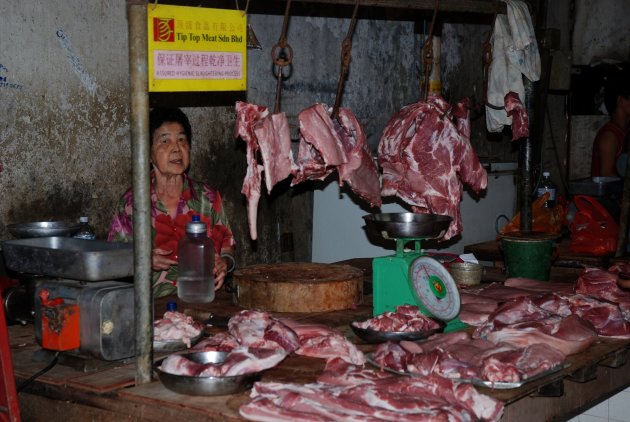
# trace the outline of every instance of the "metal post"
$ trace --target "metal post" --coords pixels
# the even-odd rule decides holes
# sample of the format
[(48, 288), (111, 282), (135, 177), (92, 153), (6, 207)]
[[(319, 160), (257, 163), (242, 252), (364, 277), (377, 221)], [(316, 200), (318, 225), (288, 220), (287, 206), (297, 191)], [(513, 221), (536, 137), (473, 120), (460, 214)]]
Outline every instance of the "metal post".
[(151, 236), (149, 142), (148, 138), (149, 124), (148, 117), (149, 113), (147, 59), (147, 0), (127, 0), (128, 35), (130, 80), (130, 125), (132, 146), (133, 194), (134, 275), (136, 354), (136, 384), (144, 384), (151, 381), (153, 353), (153, 316), (151, 280)]
[(532, 125), (531, 116), (533, 115), (532, 111), (532, 103), (533, 87), (531, 82), (525, 78), (524, 84), (525, 86), (525, 95), (524, 104), (530, 117), (529, 136), (521, 140), (519, 159), (520, 179), (520, 190), (519, 194), (520, 210), (521, 219), (520, 220), (520, 231), (532, 231), (531, 200), (532, 185), (531, 178), (532, 146), (531, 147)]

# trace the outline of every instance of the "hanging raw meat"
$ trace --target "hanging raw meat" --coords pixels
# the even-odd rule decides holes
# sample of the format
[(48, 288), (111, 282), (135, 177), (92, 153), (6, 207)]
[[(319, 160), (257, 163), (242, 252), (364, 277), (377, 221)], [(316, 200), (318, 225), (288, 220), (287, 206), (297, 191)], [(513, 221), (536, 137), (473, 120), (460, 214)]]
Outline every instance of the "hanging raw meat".
[(298, 117), (300, 126), (300, 143), (297, 163), (298, 169), (292, 186), (306, 180), (324, 180), (335, 168), (339, 173), (339, 182), (341, 187), (345, 181), (356, 194), (372, 206), (377, 207), (381, 205), (378, 171), (370, 152), (363, 128), (351, 111), (346, 108), (339, 108), (339, 120), (332, 118), (326, 106), (322, 104), (317, 103), (299, 113)]
[(487, 175), (470, 143), (470, 126), (466, 99), (452, 108), (441, 96), (431, 95), (426, 102), (420, 102), (404, 107), (390, 119), (384, 131), (378, 147), (378, 159), (383, 172), (381, 196), (397, 196), (412, 206), (413, 211), (417, 213), (428, 213), (451, 216), (452, 221), (442, 240), (448, 240), (462, 231), (461, 216), (459, 206), (465, 182), (475, 193), (487, 188)]
[[(248, 167), (241, 192), (247, 197), (248, 218), (250, 235), (253, 240), (257, 239), (256, 221), (257, 217), (257, 208), (260, 197), (261, 187), (261, 174), (264, 170), (267, 191), (270, 192), (275, 184), (291, 175), (296, 170), (292, 155), (290, 133), (287, 119), (284, 113), (269, 114), (267, 107), (241, 102), (236, 102), (236, 116), (235, 137), (239, 137), (246, 142), (247, 158)], [(259, 164), (258, 153), (260, 152), (263, 165)]]

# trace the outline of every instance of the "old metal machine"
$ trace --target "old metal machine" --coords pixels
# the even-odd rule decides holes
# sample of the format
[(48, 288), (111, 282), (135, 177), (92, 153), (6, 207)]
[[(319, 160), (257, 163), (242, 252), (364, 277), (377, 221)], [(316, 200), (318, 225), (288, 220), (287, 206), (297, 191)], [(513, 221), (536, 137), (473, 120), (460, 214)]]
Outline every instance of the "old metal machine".
[[(406, 213), (384, 213), (363, 216), (367, 229), (371, 234), (396, 241), (396, 255), (373, 258), (373, 314), (377, 315), (387, 311), (394, 311), (397, 306), (405, 304), (417, 305), (424, 314), (446, 322), (445, 332), (460, 330), (468, 326), (458, 319), (461, 303), (458, 289), (450, 273), (440, 262), (424, 253), (421, 248), (421, 241), (428, 239), (436, 239), (443, 236), (451, 221), (450, 217), (441, 215)], [(414, 250), (406, 250), (405, 245), (413, 242)]]
[(37, 275), (33, 301), (35, 336), (44, 351), (61, 352), (70, 365), (86, 370), (93, 366), (95, 361), (114, 361), (132, 357), (135, 349), (134, 320), (134, 296), (133, 283), (123, 280), (133, 275), (133, 244), (114, 243), (97, 240), (87, 240), (56, 236), (11, 240), (3, 242), (3, 252), (7, 268), (23, 275)]

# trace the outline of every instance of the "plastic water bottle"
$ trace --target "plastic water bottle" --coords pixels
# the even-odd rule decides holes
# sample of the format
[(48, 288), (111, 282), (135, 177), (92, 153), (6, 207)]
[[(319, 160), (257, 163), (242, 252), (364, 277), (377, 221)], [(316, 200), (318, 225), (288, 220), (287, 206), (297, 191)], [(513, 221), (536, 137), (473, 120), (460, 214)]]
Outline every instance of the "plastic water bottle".
[(177, 282), (177, 289), (178, 297), (182, 300), (189, 303), (207, 303), (213, 301), (215, 296), (214, 289), (214, 278), (213, 274), (214, 266), (214, 245), (212, 240), (206, 236), (206, 224), (199, 220), (199, 216), (195, 215), (192, 221), (186, 225), (186, 236), (181, 239), (178, 244), (178, 267), (179, 274)]
[(547, 192), (549, 192), (549, 197), (545, 204), (545, 208), (555, 208), (556, 204), (556, 188), (550, 177), (550, 172), (543, 172), (543, 177), (539, 187), (537, 190), (537, 198), (543, 195)]
[(74, 238), (84, 239), (88, 240), (92, 240), (96, 239), (95, 231), (94, 230), (89, 223), (89, 218), (86, 216), (81, 216), (79, 220), (80, 224), (80, 227), (78, 231), (74, 236)]

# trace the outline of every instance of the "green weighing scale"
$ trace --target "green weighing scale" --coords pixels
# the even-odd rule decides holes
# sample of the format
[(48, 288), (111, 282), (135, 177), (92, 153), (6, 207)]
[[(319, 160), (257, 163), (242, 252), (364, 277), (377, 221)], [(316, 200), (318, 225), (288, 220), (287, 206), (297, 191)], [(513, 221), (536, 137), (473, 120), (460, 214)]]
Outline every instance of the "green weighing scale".
[[(452, 219), (447, 216), (431, 214), (399, 213), (384, 213), (364, 216), (367, 228), (371, 233), (396, 242), (396, 255), (373, 258), (373, 312), (375, 316), (388, 311), (395, 311), (396, 307), (405, 304), (417, 305), (425, 315), (444, 321), (446, 325), (444, 331), (449, 332), (465, 329), (469, 326), (458, 319), (461, 306), (459, 291), (450, 273), (440, 262), (424, 254), (421, 249), (421, 240), (442, 238)], [(405, 245), (411, 242), (415, 245), (413, 250), (405, 250)]]

